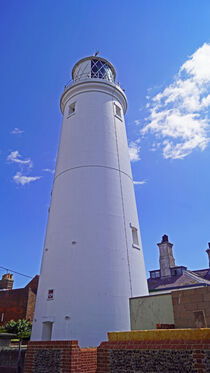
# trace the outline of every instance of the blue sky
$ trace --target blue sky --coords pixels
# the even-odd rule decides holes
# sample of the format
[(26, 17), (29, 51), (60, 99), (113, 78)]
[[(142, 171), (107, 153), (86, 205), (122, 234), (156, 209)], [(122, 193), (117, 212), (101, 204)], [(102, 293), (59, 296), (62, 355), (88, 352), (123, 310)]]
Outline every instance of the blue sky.
[[(131, 152), (132, 166), (145, 260), (147, 270), (159, 268), (157, 243), (163, 234), (167, 234), (174, 245), (174, 253), (177, 265), (186, 265), (189, 269), (206, 268), (208, 264), (206, 250), (210, 237), (210, 173), (209, 118), (208, 111), (210, 104), (210, 4), (208, 0), (171, 0), (109, 0), (105, 2), (92, 0), (32, 1), (2, 0), (0, 4), (1, 86), (1, 117), (0, 156), (1, 182), (0, 236), (1, 258), (0, 265), (32, 276), (39, 272), (52, 185), (62, 119), (58, 103), (64, 86), (69, 81), (72, 67), (78, 60), (99, 50), (101, 56), (111, 61), (117, 70), (117, 79), (125, 90), (128, 100), (128, 110), (126, 116), (127, 133)], [(25, 286), (27, 279), (15, 274), (15, 287)]]

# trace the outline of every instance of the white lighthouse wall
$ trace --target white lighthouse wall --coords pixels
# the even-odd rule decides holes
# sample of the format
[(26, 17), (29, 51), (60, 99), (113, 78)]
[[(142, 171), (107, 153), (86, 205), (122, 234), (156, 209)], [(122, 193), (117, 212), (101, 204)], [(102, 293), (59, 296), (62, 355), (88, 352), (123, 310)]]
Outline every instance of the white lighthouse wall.
[[(107, 331), (130, 330), (129, 313), (129, 296), (147, 295), (147, 287), (141, 243), (138, 248), (133, 248), (131, 225), (137, 228), (140, 242), (139, 227), (128, 150), (122, 105), (114, 96), (107, 93), (105, 87), (108, 83), (101, 83), (97, 89), (89, 89), (83, 85), (77, 92), (72, 88), (70, 97), (65, 106), (63, 123), (49, 215), (35, 314), (35, 319), (32, 332), (32, 340), (42, 340), (42, 324), (47, 321), (52, 323), (52, 339), (78, 339), (81, 346), (95, 346), (105, 339)], [(122, 121), (115, 114), (115, 103), (121, 108)], [(54, 299), (47, 300), (49, 288), (54, 290)], [(69, 106), (75, 103), (75, 111), (69, 116)]]

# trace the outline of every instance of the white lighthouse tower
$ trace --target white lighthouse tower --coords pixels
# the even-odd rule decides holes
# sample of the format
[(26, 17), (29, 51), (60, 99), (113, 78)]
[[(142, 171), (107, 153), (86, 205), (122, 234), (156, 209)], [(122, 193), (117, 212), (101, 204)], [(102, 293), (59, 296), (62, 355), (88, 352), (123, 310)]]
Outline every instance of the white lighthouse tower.
[(127, 106), (126, 94), (115, 82), (115, 70), (111, 63), (101, 57), (91, 56), (83, 59), (76, 63), (72, 72), (73, 83), (65, 87), (60, 103), (63, 119), (63, 123), (54, 181), (43, 255), (32, 334), (32, 340), (79, 340), (80, 346), (96, 346), (106, 338), (108, 331), (130, 330), (129, 313), (129, 297), (148, 294), (135, 197), (128, 148), (124, 118)]

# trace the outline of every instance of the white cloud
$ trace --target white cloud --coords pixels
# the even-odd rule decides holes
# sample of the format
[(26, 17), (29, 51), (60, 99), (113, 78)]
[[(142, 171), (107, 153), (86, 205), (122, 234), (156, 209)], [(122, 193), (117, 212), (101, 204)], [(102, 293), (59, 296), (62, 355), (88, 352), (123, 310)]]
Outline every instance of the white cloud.
[(17, 151), (13, 151), (8, 155), (7, 160), (11, 162), (16, 163), (20, 165), (27, 165), (31, 168), (33, 164), (32, 163), (31, 159), (29, 158), (24, 160), (20, 154), (19, 151), (15, 150)]
[(140, 120), (134, 120), (135, 125), (138, 125), (136, 126), (140, 125)]
[(21, 172), (17, 172), (15, 176), (13, 177), (13, 181), (14, 180), (16, 184), (21, 184), (22, 186), (26, 184), (30, 183), (37, 180), (41, 178), (40, 176), (32, 177), (22, 175)]
[(140, 147), (138, 143), (138, 139), (137, 141), (133, 141), (129, 143), (129, 154), (131, 162), (135, 162), (140, 160), (140, 154), (139, 156), (140, 151)]
[(45, 172), (46, 172), (54, 174), (55, 171), (56, 170), (47, 168), (42, 170)]
[(144, 134), (150, 131), (162, 142), (163, 152), (164, 158), (182, 159), (188, 155), (196, 148), (203, 150), (206, 148), (210, 140), (209, 134), (210, 132), (210, 122), (207, 111), (210, 106), (210, 96), (209, 92), (210, 86), (210, 44), (205, 44), (201, 47), (181, 66), (177, 75), (172, 83), (153, 97), (149, 99), (147, 106), (149, 110), (148, 122), (141, 132)]
[(141, 181), (133, 181), (133, 184), (136, 185), (142, 185), (147, 183), (147, 180), (143, 180)]
[(25, 133), (23, 132), (25, 131), (18, 129), (20, 128), (15, 128), (9, 133), (17, 135)]

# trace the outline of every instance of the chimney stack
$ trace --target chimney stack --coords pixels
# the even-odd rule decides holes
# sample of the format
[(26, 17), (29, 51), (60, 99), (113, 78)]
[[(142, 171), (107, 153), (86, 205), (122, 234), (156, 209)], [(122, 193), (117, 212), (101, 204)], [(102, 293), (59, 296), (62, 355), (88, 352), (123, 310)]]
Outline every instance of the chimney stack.
[(0, 289), (8, 290), (12, 290), (14, 281), (13, 278), (13, 274), (8, 273), (3, 275), (1, 280), (0, 281)]
[(210, 242), (208, 242), (208, 249), (206, 251), (208, 256), (209, 262), (209, 269), (210, 267)]
[(160, 269), (161, 277), (164, 277), (171, 276), (171, 273), (170, 268), (175, 266), (175, 259), (174, 259), (172, 250), (173, 244), (168, 241), (168, 236), (163, 234), (161, 243), (159, 243), (157, 244), (159, 248), (160, 254), (159, 261), (160, 265)]

